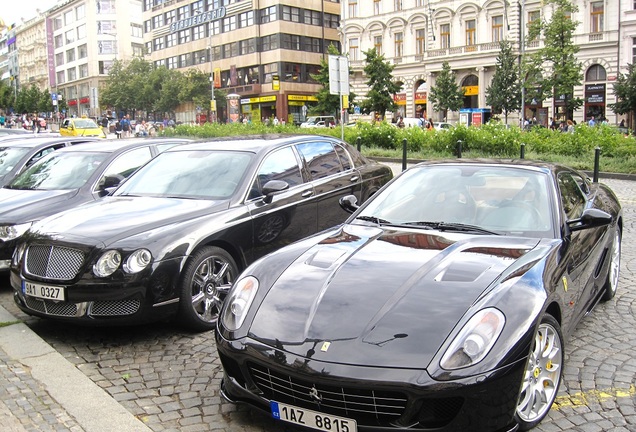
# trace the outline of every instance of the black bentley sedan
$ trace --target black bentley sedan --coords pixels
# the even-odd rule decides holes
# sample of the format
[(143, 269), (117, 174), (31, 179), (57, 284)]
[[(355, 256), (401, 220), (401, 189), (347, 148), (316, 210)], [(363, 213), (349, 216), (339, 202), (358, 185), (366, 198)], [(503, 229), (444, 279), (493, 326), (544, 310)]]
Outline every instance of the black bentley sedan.
[(11, 280), (18, 306), (29, 314), (83, 323), (117, 324), (145, 321), (176, 315), (179, 323), (197, 330), (213, 329), (223, 298), (239, 272), (256, 259), (283, 246), (342, 222), (349, 216), (339, 205), (339, 198), (353, 194), (360, 201), (365, 201), (393, 177), (391, 168), (366, 159), (354, 148), (339, 140), (320, 136), (244, 137), (184, 145), (167, 150), (138, 170), (110, 196), (50, 217), (33, 226), (17, 249), (12, 263)]
[[(0, 271), (7, 271), (18, 238), (36, 221), (87, 202), (95, 201), (106, 195), (140, 166), (163, 150), (191, 140), (158, 138), (145, 140), (139, 139), (106, 141), (102, 140), (64, 148), (51, 153), (31, 165), (0, 189)], [(61, 139), (68, 141), (71, 137), (65, 137)], [(39, 138), (29, 138), (29, 142)]]
[(225, 373), (221, 393), (230, 401), (245, 403), (269, 412), (275, 419), (322, 431), (392, 430), (415, 431), (511, 431), (532, 429), (546, 416), (558, 392), (565, 362), (565, 345), (576, 325), (599, 301), (613, 299), (618, 286), (623, 222), (622, 208), (612, 190), (565, 166), (529, 161), (473, 161), (461, 160), (423, 163), (405, 171), (358, 209), (353, 196), (342, 199), (343, 206), (355, 211), (344, 224), (274, 252), (246, 269), (237, 279), (227, 297), (218, 320), (216, 344)]

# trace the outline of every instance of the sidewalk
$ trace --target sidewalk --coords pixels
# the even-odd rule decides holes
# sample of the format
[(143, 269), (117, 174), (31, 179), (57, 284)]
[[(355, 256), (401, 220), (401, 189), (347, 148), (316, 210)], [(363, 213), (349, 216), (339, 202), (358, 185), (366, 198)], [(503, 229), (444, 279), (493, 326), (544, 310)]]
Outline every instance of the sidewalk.
[(3, 431), (22, 432), (27, 430), (54, 431), (61, 430), (95, 432), (129, 431), (134, 432), (150, 432), (149, 428), (124, 408), (105, 391), (87, 377), (24, 324), (20, 322), (4, 308), (0, 305), (0, 383), (0, 426)]

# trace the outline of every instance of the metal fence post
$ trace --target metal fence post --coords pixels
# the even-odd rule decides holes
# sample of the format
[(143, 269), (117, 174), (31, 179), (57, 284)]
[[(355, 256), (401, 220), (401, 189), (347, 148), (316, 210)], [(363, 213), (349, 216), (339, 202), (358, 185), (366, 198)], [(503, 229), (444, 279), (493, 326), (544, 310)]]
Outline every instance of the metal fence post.
[(360, 153), (361, 149), (361, 138), (362, 137), (358, 136), (356, 141), (357, 143), (357, 149)]
[(525, 143), (522, 143), (521, 145), (520, 154), (520, 158), (523, 159), (525, 158)]
[(462, 146), (463, 142), (462, 140), (458, 140), (457, 143), (457, 156), (458, 158), (462, 158)]
[(406, 170), (407, 166), (407, 139), (403, 139), (403, 148), (402, 167), (402, 171)]
[(598, 147), (596, 147), (595, 150), (594, 168), (593, 177), (593, 182), (597, 183), (599, 179), (599, 165), (601, 149)]

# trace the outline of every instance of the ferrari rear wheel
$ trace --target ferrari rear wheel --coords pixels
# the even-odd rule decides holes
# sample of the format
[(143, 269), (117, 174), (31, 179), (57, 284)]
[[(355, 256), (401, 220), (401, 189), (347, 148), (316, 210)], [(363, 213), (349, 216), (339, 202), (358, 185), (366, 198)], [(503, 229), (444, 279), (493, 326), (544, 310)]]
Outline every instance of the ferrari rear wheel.
[(602, 297), (602, 301), (608, 301), (615, 297), (618, 284), (620, 271), (621, 251), (621, 231), (619, 227), (617, 227), (615, 233), (614, 240), (610, 252), (610, 260), (607, 279), (603, 288), (604, 292)]
[(556, 397), (561, 380), (564, 355), (563, 348), (563, 339), (559, 323), (551, 315), (545, 315), (541, 321), (535, 335), (532, 349), (529, 355), (525, 373), (523, 378), (515, 416), (521, 430), (526, 431), (538, 425), (549, 411)]
[(231, 255), (226, 251), (218, 247), (206, 246), (195, 252), (190, 258), (183, 272), (181, 283), (181, 290), (178, 319), (180, 323), (193, 330), (202, 331), (214, 329), (224, 300), (238, 273), (237, 265)]

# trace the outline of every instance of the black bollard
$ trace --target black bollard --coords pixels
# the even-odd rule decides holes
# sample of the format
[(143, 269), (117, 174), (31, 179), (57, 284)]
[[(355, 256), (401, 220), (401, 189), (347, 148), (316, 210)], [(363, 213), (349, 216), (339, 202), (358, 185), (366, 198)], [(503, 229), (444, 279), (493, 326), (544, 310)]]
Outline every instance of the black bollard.
[(599, 165), (601, 149), (598, 147), (596, 147), (595, 150), (594, 168), (593, 177), (593, 182), (597, 183), (599, 179)]
[(360, 153), (361, 149), (361, 138), (362, 137), (358, 136), (356, 141), (357, 143), (357, 149)]
[(403, 148), (402, 167), (402, 171), (405, 171), (407, 167), (407, 140), (405, 139), (403, 139)]
[(521, 145), (520, 156), (520, 158), (523, 159), (525, 158), (525, 145), (523, 142)]
[(462, 146), (463, 142), (462, 140), (458, 140), (457, 143), (457, 156), (458, 158), (462, 158)]

